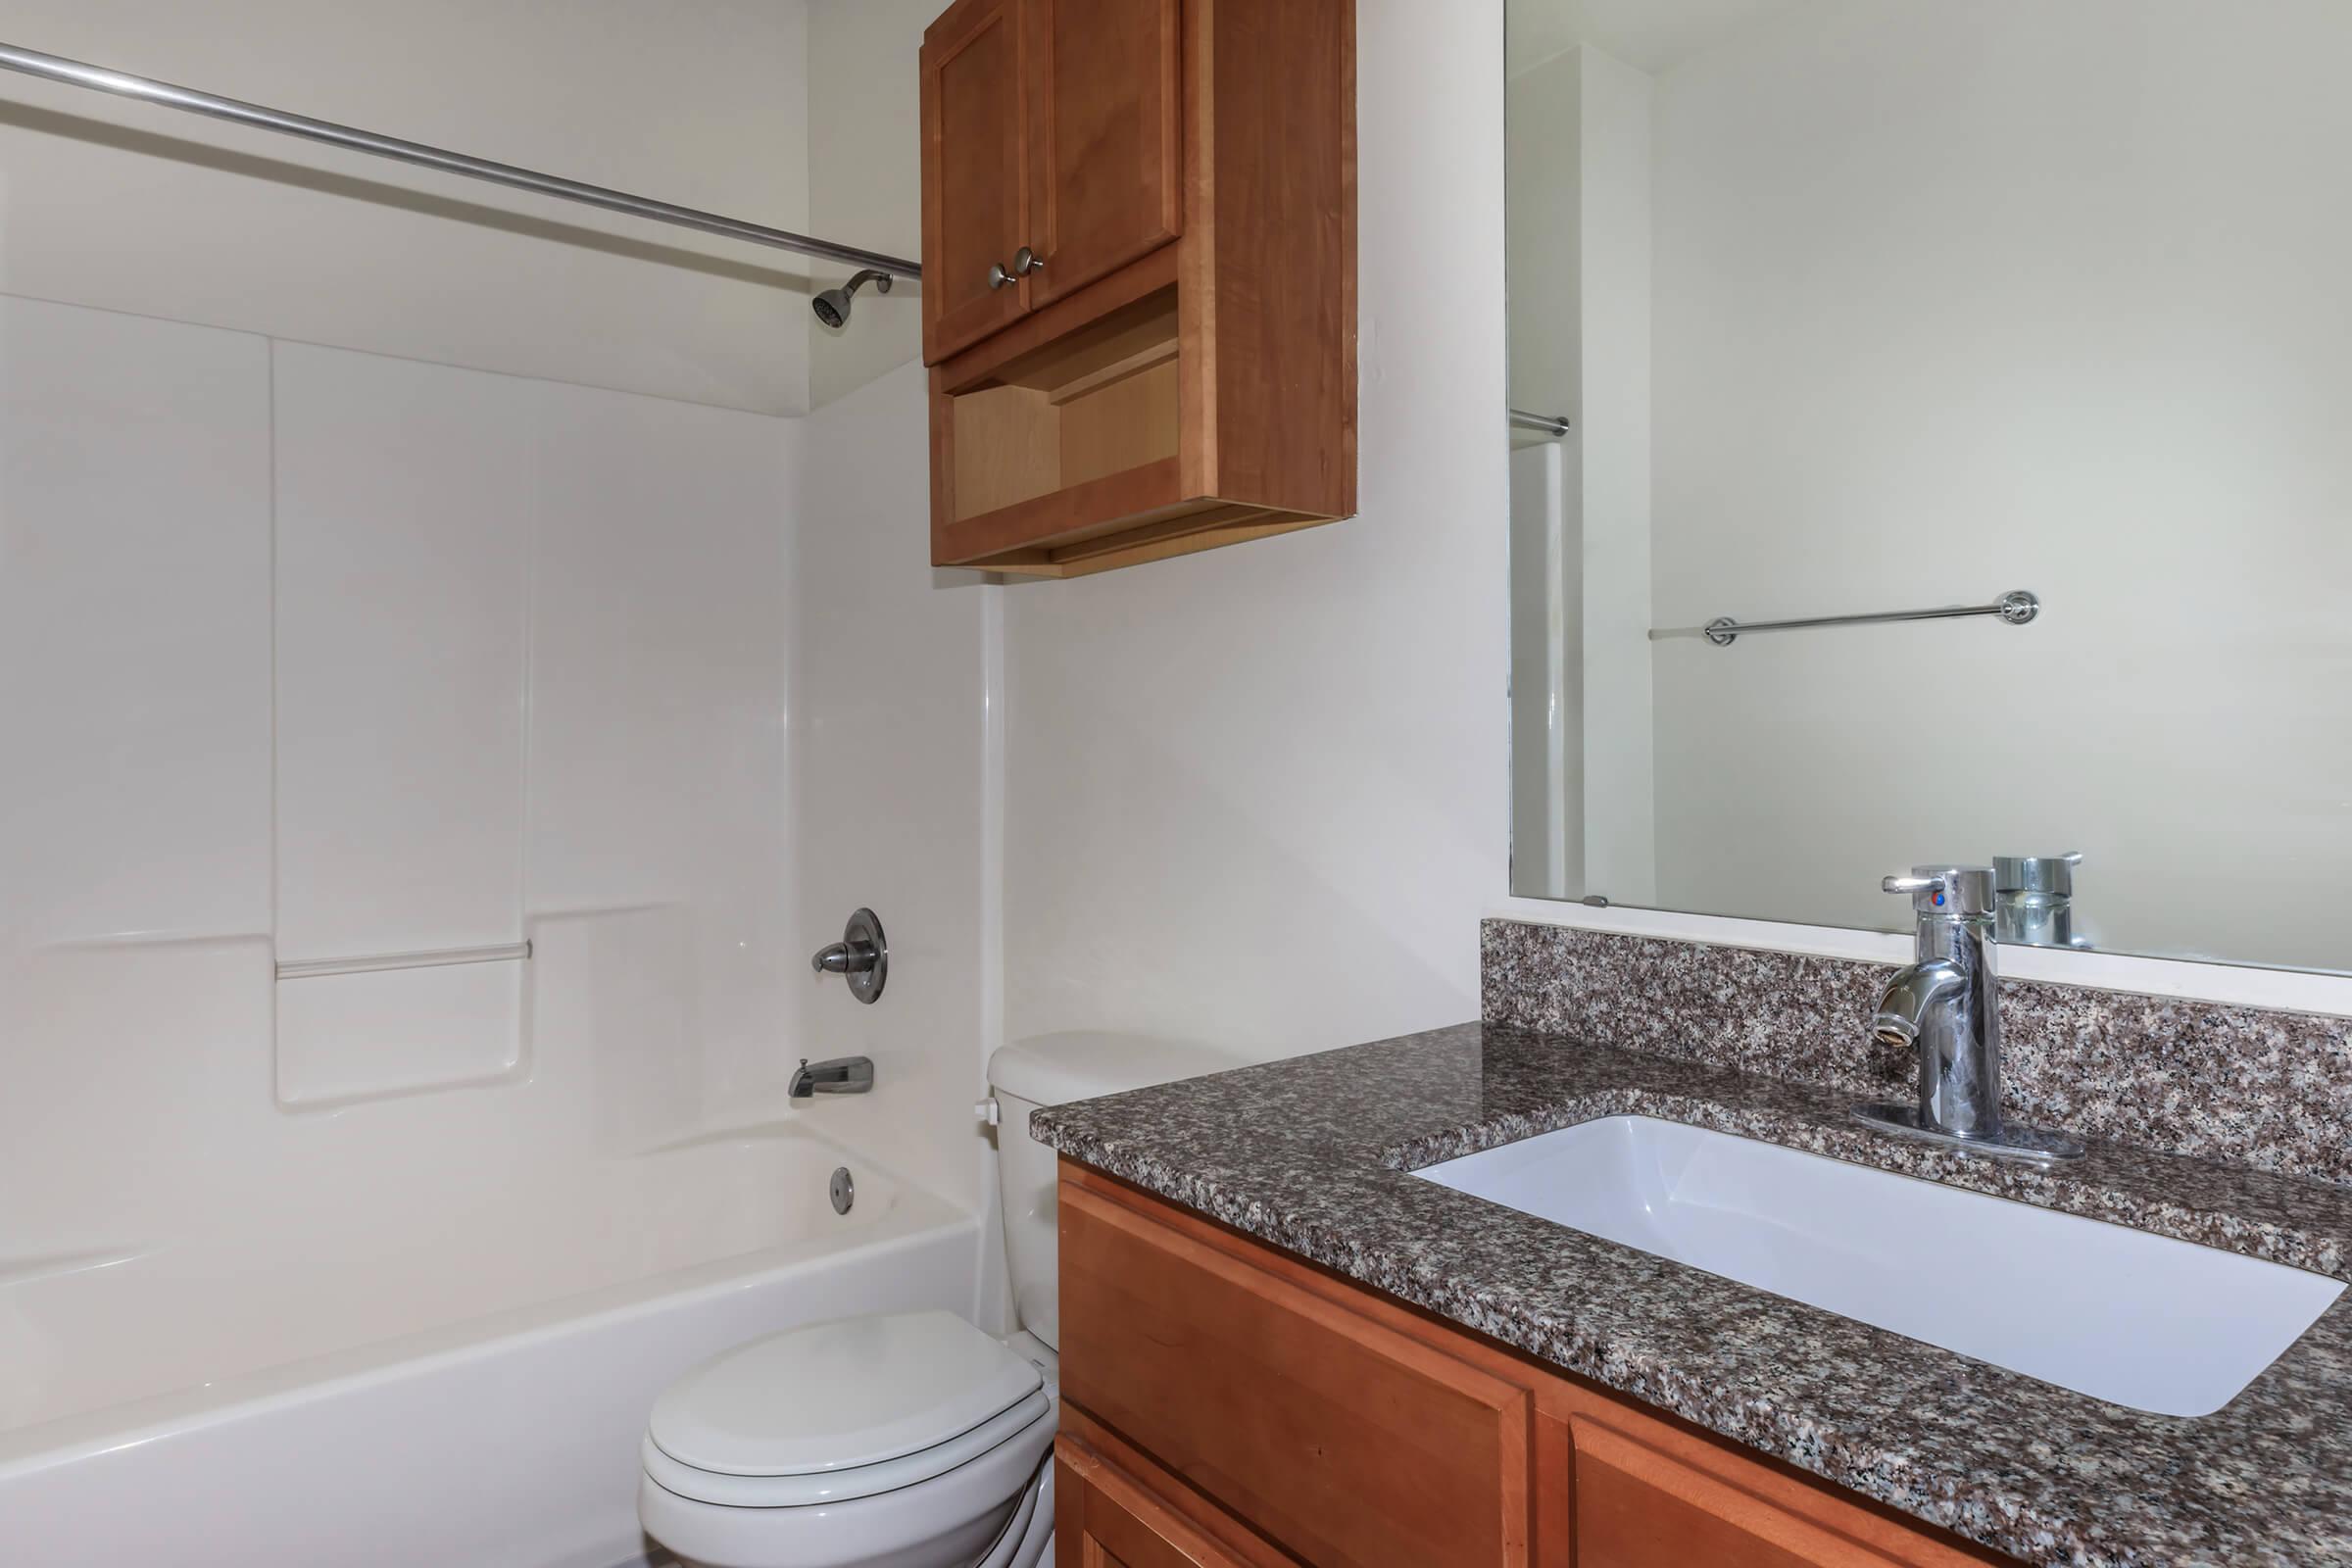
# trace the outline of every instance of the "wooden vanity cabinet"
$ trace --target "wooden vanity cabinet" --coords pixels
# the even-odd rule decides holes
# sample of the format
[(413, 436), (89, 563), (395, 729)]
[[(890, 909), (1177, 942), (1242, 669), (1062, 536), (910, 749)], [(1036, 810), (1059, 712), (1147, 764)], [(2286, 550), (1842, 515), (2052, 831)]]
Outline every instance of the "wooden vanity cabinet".
[(1485, 1564), (1578, 1568), (1943, 1568), (2010, 1561), (1771, 1462), (1066, 1160), (1058, 1193), (1063, 1431), (1059, 1441), (1057, 1538), (1073, 1563), (1311, 1564), (1319, 1568), (1481, 1568)]
[(928, 28), (922, 50), (925, 360), (931, 368), (933, 563), (1045, 576), (1076, 575), (1308, 526), (1351, 514), (1355, 502), (1355, 230), (1352, 0), (958, 0)]

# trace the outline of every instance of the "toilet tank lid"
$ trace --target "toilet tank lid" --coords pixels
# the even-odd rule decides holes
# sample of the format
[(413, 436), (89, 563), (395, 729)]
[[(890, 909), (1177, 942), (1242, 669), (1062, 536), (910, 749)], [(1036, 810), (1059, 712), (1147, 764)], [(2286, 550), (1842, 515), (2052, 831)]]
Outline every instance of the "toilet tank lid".
[(1055, 1105), (1244, 1066), (1242, 1058), (1207, 1047), (1145, 1036), (1102, 1031), (1073, 1031), (1025, 1038), (999, 1049), (989, 1060), (989, 1081), (998, 1092), (1040, 1105)]

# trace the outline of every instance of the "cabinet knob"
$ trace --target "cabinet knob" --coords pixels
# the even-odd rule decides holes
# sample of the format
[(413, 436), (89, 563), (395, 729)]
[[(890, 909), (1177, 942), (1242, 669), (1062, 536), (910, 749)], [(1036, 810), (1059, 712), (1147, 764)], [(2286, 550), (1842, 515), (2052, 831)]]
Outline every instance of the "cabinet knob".
[(1045, 264), (1031, 247), (1024, 245), (1017, 252), (1014, 260), (1013, 272), (1014, 277), (1026, 277), (1030, 272), (1044, 270)]
[(1002, 263), (992, 263), (988, 275), (988, 283), (992, 290), (999, 290), (1012, 285), (1015, 280), (1014, 275), (1006, 270)]

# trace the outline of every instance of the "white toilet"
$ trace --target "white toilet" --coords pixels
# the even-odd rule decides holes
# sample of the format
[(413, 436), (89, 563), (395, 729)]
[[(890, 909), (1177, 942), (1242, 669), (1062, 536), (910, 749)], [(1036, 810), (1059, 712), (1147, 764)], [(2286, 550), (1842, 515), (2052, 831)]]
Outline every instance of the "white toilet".
[(1031, 1109), (1231, 1068), (1237, 1061), (1204, 1049), (1126, 1036), (1085, 1033), (1045, 1036), (1000, 1049), (989, 1063), (995, 1099), (983, 1108), (1001, 1119), (999, 1167), (1009, 1267), (1021, 1331), (1001, 1342), (947, 1311), (882, 1315), (807, 1325), (743, 1345), (689, 1371), (657, 1399), (642, 1447), (639, 1519), (650, 1537), (687, 1562), (709, 1568), (1053, 1568), (1051, 1447), (1057, 1418), (1054, 1154), (1026, 1135)]

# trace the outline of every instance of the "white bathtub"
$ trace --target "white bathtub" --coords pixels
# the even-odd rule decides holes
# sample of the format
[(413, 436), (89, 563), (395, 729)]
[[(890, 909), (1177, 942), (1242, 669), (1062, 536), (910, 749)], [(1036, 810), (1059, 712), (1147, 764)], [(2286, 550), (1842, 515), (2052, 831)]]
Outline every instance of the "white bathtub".
[[(834, 1315), (923, 1307), (973, 1310), (978, 1222), (926, 1192), (899, 1186), (824, 1140), (782, 1122), (550, 1171), (533, 1185), (479, 1192), (404, 1190), (365, 1204), (286, 1199), (280, 1211), (218, 1240), (0, 1260), (0, 1562), (107, 1568), (380, 1564), (400, 1568), (612, 1568), (645, 1551), (634, 1516), (638, 1442), (654, 1396), (686, 1366), (758, 1333)], [(833, 1213), (826, 1183), (838, 1165), (854, 1171), (858, 1198), (848, 1216)]]

